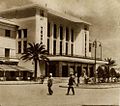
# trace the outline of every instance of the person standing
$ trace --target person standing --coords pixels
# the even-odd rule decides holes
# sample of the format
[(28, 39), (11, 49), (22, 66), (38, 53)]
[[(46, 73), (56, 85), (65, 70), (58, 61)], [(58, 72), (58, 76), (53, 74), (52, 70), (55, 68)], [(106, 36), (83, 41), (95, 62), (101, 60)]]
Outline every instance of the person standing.
[(65, 95), (69, 95), (70, 88), (72, 91), (73, 95), (75, 95), (74, 87), (73, 87), (75, 83), (76, 85), (74, 77), (71, 75), (70, 76), (68, 84), (67, 94)]
[(48, 91), (49, 95), (52, 95), (53, 94), (53, 90), (51, 88), (53, 84), (53, 80), (51, 75), (49, 75), (48, 80), (47, 87), (48, 85)]

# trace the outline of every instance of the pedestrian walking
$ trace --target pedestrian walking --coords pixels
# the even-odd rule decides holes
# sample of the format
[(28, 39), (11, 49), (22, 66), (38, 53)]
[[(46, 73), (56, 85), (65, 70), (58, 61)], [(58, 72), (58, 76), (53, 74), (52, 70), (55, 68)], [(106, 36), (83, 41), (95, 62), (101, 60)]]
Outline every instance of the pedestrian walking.
[(49, 96), (50, 95), (54, 94), (53, 93), (53, 90), (51, 88), (53, 84), (53, 80), (51, 75), (49, 75), (48, 80), (48, 85), (47, 83), (48, 89)]
[(72, 91), (73, 95), (75, 95), (74, 86), (75, 83), (76, 85), (74, 77), (71, 75), (70, 76), (68, 84), (67, 94), (65, 95), (69, 95), (70, 88)]

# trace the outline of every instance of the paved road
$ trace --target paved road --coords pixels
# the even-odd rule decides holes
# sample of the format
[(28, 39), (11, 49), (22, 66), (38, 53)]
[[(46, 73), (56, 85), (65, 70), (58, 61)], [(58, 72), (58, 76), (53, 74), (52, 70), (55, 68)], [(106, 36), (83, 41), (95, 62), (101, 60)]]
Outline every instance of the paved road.
[(32, 84), (30, 85), (0, 85), (0, 106), (73, 106), (90, 105), (118, 105), (120, 100), (119, 98), (119, 94), (120, 88), (101, 89), (83, 89), (77, 88), (75, 89), (76, 93), (73, 97), (73, 95), (66, 95), (66, 90), (68, 89), (59, 87), (59, 84), (54, 84), (53, 88), (54, 92), (53, 96), (47, 95), (47, 88), (46, 84)]

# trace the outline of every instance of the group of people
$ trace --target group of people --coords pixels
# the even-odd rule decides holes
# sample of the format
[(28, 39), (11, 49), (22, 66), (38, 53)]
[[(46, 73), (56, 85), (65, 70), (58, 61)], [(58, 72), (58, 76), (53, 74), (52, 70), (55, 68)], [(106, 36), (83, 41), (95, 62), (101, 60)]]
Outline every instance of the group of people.
[[(71, 73), (68, 83), (68, 87), (66, 95), (70, 95), (69, 94), (71, 88), (73, 95), (75, 95), (74, 86), (75, 83), (77, 85), (74, 78), (72, 74)], [(51, 94), (52, 96), (53, 92), (52, 88), (51, 88), (53, 84), (53, 80), (52, 75), (49, 75), (48, 80), (47, 87), (48, 85), (48, 92), (50, 96)]]

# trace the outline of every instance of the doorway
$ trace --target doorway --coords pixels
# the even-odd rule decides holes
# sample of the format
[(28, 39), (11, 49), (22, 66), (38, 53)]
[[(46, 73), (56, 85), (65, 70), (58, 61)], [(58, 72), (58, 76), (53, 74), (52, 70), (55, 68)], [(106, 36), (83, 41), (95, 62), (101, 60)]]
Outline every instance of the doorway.
[(62, 77), (68, 77), (68, 66), (62, 66)]

